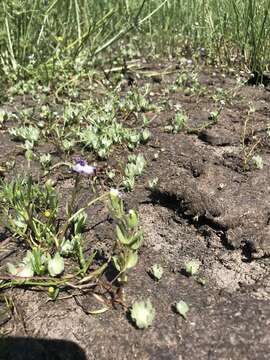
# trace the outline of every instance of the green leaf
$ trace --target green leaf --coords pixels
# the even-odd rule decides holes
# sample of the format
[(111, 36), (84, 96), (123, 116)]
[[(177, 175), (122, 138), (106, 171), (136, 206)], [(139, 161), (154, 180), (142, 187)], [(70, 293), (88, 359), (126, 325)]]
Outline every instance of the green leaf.
[(118, 240), (123, 244), (125, 244), (125, 245), (129, 243), (129, 239), (127, 239), (124, 235), (122, 230), (118, 224), (116, 227), (116, 232)]
[(113, 256), (112, 259), (115, 267), (120, 273), (121, 269), (121, 263), (118, 256)]
[(151, 137), (151, 133), (148, 129), (144, 129), (142, 133), (141, 134), (141, 141), (142, 143), (146, 143), (150, 138)]
[(179, 301), (180, 302), (176, 303), (176, 306), (175, 307), (178, 313), (186, 319), (187, 319), (187, 314), (189, 310), (189, 307), (187, 303), (183, 301)]
[(129, 246), (132, 250), (136, 250), (140, 248), (139, 247), (142, 245), (143, 239), (143, 235), (142, 231), (137, 232), (135, 235), (133, 235), (129, 244)]
[(137, 327), (141, 329), (149, 327), (152, 323), (155, 317), (155, 309), (149, 299), (145, 300), (147, 301), (137, 301), (132, 305), (131, 312), (131, 316), (132, 320), (136, 323)]
[(138, 256), (137, 252), (130, 252), (126, 261), (125, 266), (126, 269), (130, 269), (134, 267), (134, 265), (135, 267), (138, 261)]
[(53, 277), (58, 275), (62, 273), (64, 270), (64, 260), (59, 253), (56, 253), (54, 257), (50, 259), (49, 258), (48, 265), (48, 270), (49, 274)]
[(73, 219), (74, 227), (74, 231), (75, 235), (82, 233), (85, 227), (87, 219), (87, 215), (85, 211), (82, 211), (82, 212), (76, 215)]
[(26, 264), (19, 264), (16, 268), (13, 264), (9, 263), (7, 265), (7, 269), (10, 274), (16, 276), (24, 278), (28, 278), (34, 276), (34, 271), (32, 266), (30, 263)]
[(14, 264), (8, 262), (6, 265), (7, 266), (7, 270), (11, 275), (16, 276), (17, 274), (17, 269)]

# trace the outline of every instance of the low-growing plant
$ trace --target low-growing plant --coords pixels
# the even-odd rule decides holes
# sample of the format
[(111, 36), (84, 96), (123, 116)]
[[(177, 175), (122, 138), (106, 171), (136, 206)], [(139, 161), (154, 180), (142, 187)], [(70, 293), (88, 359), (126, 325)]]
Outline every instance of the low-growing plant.
[(39, 133), (40, 133), (39, 129), (35, 127), (30, 125), (31, 126), (24, 126), (12, 128), (8, 129), (8, 131), (15, 140), (20, 141), (27, 141), (33, 144), (37, 143), (37, 142), (39, 138)]
[(155, 317), (156, 312), (154, 307), (149, 299), (145, 300), (147, 301), (135, 301), (132, 306), (131, 309), (130, 314), (132, 319), (135, 323), (138, 328), (142, 329), (147, 328), (152, 325), (153, 322)]
[[(13, 235), (25, 241), (28, 246), (27, 253), (20, 262), (7, 264), (7, 269), (12, 277), (9, 281), (0, 282), (0, 288), (21, 284), (17, 278), (22, 278), (24, 286), (48, 286), (52, 289), (48, 293), (50, 300), (56, 300), (60, 287), (69, 287), (78, 288), (87, 286), (91, 280), (102, 275), (109, 263), (113, 264), (118, 274), (104, 289), (112, 291), (116, 281), (122, 287), (127, 281), (129, 271), (136, 266), (138, 259), (138, 252), (143, 240), (143, 233), (140, 227), (138, 213), (134, 210), (125, 211), (123, 201), (118, 191), (114, 189), (93, 198), (84, 206), (78, 206), (76, 199), (80, 188), (80, 181), (83, 176), (95, 176), (95, 166), (88, 165), (86, 161), (80, 160), (75, 165), (69, 164), (76, 175), (73, 190), (66, 206), (66, 216), (59, 218), (58, 193), (52, 182), (48, 180), (43, 184), (34, 182), (31, 176), (18, 178), (10, 183), (2, 181), (0, 195), (2, 213), (6, 219), (5, 225)], [(86, 209), (93, 204), (106, 198), (111, 214), (116, 222), (116, 237), (114, 246), (111, 253), (105, 261), (97, 266), (91, 272), (90, 268), (95, 260), (97, 251), (93, 251), (91, 255), (85, 254), (83, 235), (87, 219)], [(67, 257), (77, 261), (79, 267), (73, 269), (73, 275), (63, 275)], [(70, 283), (70, 276), (75, 279), (76, 284)]]
[(206, 88), (199, 82), (197, 72), (186, 69), (180, 72), (179, 73), (176, 79), (174, 84), (170, 87), (170, 91), (175, 92), (179, 90), (179, 89), (183, 91), (186, 95), (196, 94), (198, 95), (202, 95), (206, 92)]
[(149, 125), (151, 123), (152, 119), (149, 119), (148, 116), (147, 117), (144, 113), (142, 117), (143, 126), (145, 127)]
[[(254, 132), (252, 124), (253, 120), (253, 115), (255, 111), (254, 105), (250, 104), (247, 114), (247, 115), (244, 121), (243, 128), (240, 141), (243, 159), (243, 170), (246, 171), (248, 170), (250, 162), (252, 159), (254, 162), (256, 167), (258, 164), (259, 166), (263, 165), (260, 159), (256, 157), (255, 153), (258, 147), (262, 140), (260, 137), (256, 137), (254, 136)], [(250, 145), (247, 144), (247, 138), (250, 137), (251, 141)], [(254, 161), (254, 157), (255, 157), (255, 161)], [(257, 165), (256, 163), (257, 160)]]
[(5, 120), (6, 122), (8, 118), (8, 114), (5, 110), (1, 109), (0, 110), (0, 127), (4, 124)]
[(148, 186), (150, 190), (155, 190), (157, 187), (159, 179), (160, 178), (156, 177), (148, 181)]
[(254, 155), (252, 158), (254, 164), (257, 169), (262, 170), (263, 168), (263, 160), (261, 156), (259, 155)]
[(2, 182), (1, 187), (1, 194), (2, 204), (1, 209), (5, 219), (5, 224), (10, 231), (26, 241), (30, 247), (36, 247), (40, 245), (51, 244), (55, 242), (56, 224), (56, 220), (58, 212), (58, 196), (51, 181), (47, 181), (44, 185), (35, 184), (31, 176), (26, 177), (28, 178), (19, 177), (11, 182)]
[(35, 247), (31, 250), (28, 250), (26, 255), (23, 259), (21, 263), (15, 265), (11, 263), (7, 263), (7, 268), (10, 274), (16, 276), (24, 278), (30, 278), (34, 276), (34, 275), (41, 276), (47, 273), (53, 277), (60, 275), (64, 270), (64, 260), (57, 251), (53, 257), (48, 253), (47, 253), (40, 247)]
[(156, 107), (149, 99), (149, 94), (150, 90), (148, 86), (144, 89), (144, 93), (142, 93), (142, 91), (137, 88), (133, 88), (132, 90), (127, 92), (127, 93), (120, 103), (120, 109), (125, 112), (127, 113), (132, 112), (144, 112), (156, 109)]
[(49, 166), (50, 167), (52, 160), (52, 156), (49, 154), (45, 154), (41, 155), (39, 159), (42, 167), (43, 167), (44, 170), (48, 170)]
[(11, 263), (7, 263), (7, 267), (8, 271), (11, 275), (22, 277), (31, 277), (35, 275), (43, 275), (46, 271), (45, 263), (46, 261), (46, 256), (45, 256), (40, 248), (33, 248), (32, 251), (28, 250), (26, 256), (23, 258), (22, 262), (15, 265)]
[(200, 266), (200, 264), (198, 260), (194, 259), (193, 259), (189, 261), (185, 264), (185, 270), (186, 274), (191, 275), (189, 276), (193, 276), (197, 274), (199, 270)]
[(182, 301), (177, 302), (175, 306), (176, 311), (182, 316), (185, 318), (183, 319), (187, 319), (187, 314), (189, 311), (189, 306), (185, 301), (181, 300)]
[(140, 144), (140, 143), (143, 144), (147, 143), (148, 141), (151, 137), (151, 132), (147, 129), (143, 129), (143, 131), (139, 132), (135, 131), (131, 131), (127, 132), (126, 136), (126, 140), (128, 148), (132, 150)]
[(135, 185), (135, 177), (142, 175), (144, 169), (146, 164), (146, 161), (142, 154), (138, 154), (140, 155), (130, 155), (128, 158), (128, 162), (126, 165), (124, 172), (125, 175), (122, 183), (126, 191), (132, 191)]
[(208, 121), (205, 122), (201, 125), (197, 127), (186, 127), (186, 129), (187, 133), (192, 134), (196, 134), (198, 135), (203, 130), (212, 128), (213, 126), (217, 124), (222, 108), (218, 108), (220, 109), (216, 111), (211, 111), (208, 116)]
[(217, 110), (219, 111), (211, 111), (209, 115), (209, 120), (211, 120), (213, 124), (216, 124), (217, 123), (220, 116), (220, 111), (222, 110)]
[(115, 145), (125, 144), (132, 150), (141, 143), (146, 143), (152, 135), (148, 129), (141, 131), (124, 127), (122, 123), (117, 120), (119, 109), (119, 98), (117, 94), (111, 93), (104, 100), (97, 102), (92, 102), (86, 101), (72, 107), (68, 102), (65, 107), (63, 115), (55, 122), (52, 122), (50, 131), (47, 131), (47, 136), (54, 135), (54, 141), (61, 150), (65, 152), (70, 152), (76, 143), (84, 149), (94, 152), (99, 157), (103, 159), (108, 157)]
[(138, 213), (134, 210), (129, 210), (129, 212), (125, 214), (123, 203), (118, 191), (113, 188), (110, 192), (109, 208), (112, 215), (115, 219), (117, 223), (116, 228), (116, 239), (114, 253), (115, 253), (112, 258), (114, 266), (118, 272), (117, 279), (122, 284), (127, 282), (127, 271), (133, 268), (137, 264), (138, 260), (138, 251), (143, 241), (143, 233), (140, 228), (139, 221)]
[(64, 269), (64, 261), (62, 256), (69, 256), (74, 255), (77, 257), (80, 267), (82, 273), (86, 273), (93, 260), (93, 257), (86, 259), (83, 252), (82, 237), (87, 216), (84, 210), (93, 203), (106, 195), (91, 200), (85, 207), (77, 209), (75, 205), (75, 199), (79, 189), (79, 182), (81, 174), (85, 174), (90, 176), (95, 172), (95, 167), (88, 165), (85, 161), (80, 161), (72, 168), (76, 173), (76, 177), (74, 187), (69, 201), (66, 207), (66, 218), (64, 222), (60, 221), (59, 217), (58, 194), (51, 181), (49, 180), (44, 184), (39, 184), (34, 182), (31, 176), (19, 178), (10, 183), (2, 182), (0, 195), (2, 200), (1, 209), (6, 220), (5, 225), (10, 231), (14, 235), (19, 237), (27, 243), (30, 249), (20, 265), (16, 266), (9, 265), (10, 272), (22, 277), (26, 275), (30, 278), (33, 274), (40, 275), (46, 271), (52, 276), (59, 275)]
[(162, 266), (158, 264), (154, 264), (150, 269), (149, 272), (150, 274), (154, 279), (158, 281), (162, 278), (164, 271)]
[(165, 126), (165, 129), (167, 132), (175, 134), (178, 133), (186, 127), (188, 120), (188, 116), (185, 114), (181, 112), (177, 113), (176, 112), (174, 119), (172, 120), (170, 125)]
[(12, 128), (8, 129), (8, 131), (14, 139), (14, 140), (23, 142), (22, 147), (24, 150), (26, 159), (29, 161), (33, 160), (33, 159), (35, 155), (33, 151), (34, 145), (38, 142), (40, 134), (40, 133), (39, 129), (31, 125), (29, 126), (23, 126), (15, 128)]
[[(75, 104), (68, 101), (64, 101), (63, 112), (54, 111), (47, 105), (42, 106), (40, 112), (36, 114), (32, 109), (26, 113), (21, 112), (15, 119), (28, 125), (16, 127), (9, 129), (10, 133), (15, 140), (24, 142), (23, 147), (26, 153), (27, 160), (34, 159), (33, 147), (41, 136), (56, 146), (59, 152), (70, 153), (74, 150), (75, 145), (82, 147), (83, 151), (87, 150), (92, 152), (100, 158), (104, 159), (108, 157), (112, 151), (115, 145), (126, 145), (129, 149), (133, 150), (141, 143), (145, 144), (151, 137), (151, 133), (148, 128), (140, 129), (126, 127), (118, 119), (119, 115), (122, 111), (120, 104), (120, 95), (116, 90), (111, 92), (100, 100), (86, 100)], [(39, 119), (37, 126), (29, 125), (29, 119), (34, 116)]]
[(235, 86), (229, 89), (225, 89), (221, 87), (219, 87), (215, 88), (214, 92), (211, 96), (211, 97), (217, 105), (217, 106), (222, 108), (223, 107), (228, 104), (231, 104), (234, 98), (237, 96), (238, 98), (241, 97), (238, 90), (244, 84), (240, 83)]

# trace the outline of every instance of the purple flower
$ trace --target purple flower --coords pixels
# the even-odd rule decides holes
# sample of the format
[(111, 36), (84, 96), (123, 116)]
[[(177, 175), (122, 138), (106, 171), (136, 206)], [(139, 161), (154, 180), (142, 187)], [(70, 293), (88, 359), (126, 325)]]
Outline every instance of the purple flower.
[(95, 173), (96, 167), (94, 166), (88, 165), (86, 161), (82, 160), (78, 160), (80, 161), (76, 161), (76, 163), (73, 167), (73, 170), (78, 173), (87, 175), (91, 175)]

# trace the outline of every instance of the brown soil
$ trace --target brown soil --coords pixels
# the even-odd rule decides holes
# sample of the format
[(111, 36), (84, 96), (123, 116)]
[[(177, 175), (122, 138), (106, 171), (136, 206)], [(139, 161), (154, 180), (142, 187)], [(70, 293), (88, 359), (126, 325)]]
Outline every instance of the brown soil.
[[(202, 68), (199, 80), (204, 89), (202, 93), (193, 93), (189, 85), (172, 93), (165, 90), (175, 81), (177, 73), (163, 74), (168, 64), (150, 65), (149, 69), (160, 74), (158, 78), (140, 70), (138, 85), (150, 83), (153, 103), (164, 103), (163, 109), (157, 113), (147, 113), (149, 117), (155, 116), (149, 127), (153, 135), (151, 141), (135, 151), (145, 154), (148, 165), (145, 174), (138, 179), (135, 191), (124, 196), (128, 208), (136, 207), (139, 211), (145, 238), (137, 267), (130, 274), (124, 295), (126, 304), (131, 305), (135, 299), (150, 298), (156, 309), (156, 317), (152, 327), (144, 331), (136, 329), (130, 320), (127, 311), (121, 307), (96, 316), (87, 315), (87, 311), (101, 306), (90, 293), (53, 302), (47, 302), (47, 295), (43, 292), (15, 289), (9, 292), (13, 299), (16, 310), (11, 318), (2, 321), (2, 330), (9, 334), (0, 341), (0, 359), (170, 359), (219, 359), (270, 359), (270, 337), (269, 333), (270, 317), (270, 277), (269, 266), (270, 244), (270, 189), (269, 185), (270, 165), (270, 138), (267, 134), (270, 111), (270, 94), (267, 89), (247, 86), (238, 86), (234, 74), (224, 74), (212, 68)], [(92, 245), (106, 252), (114, 240), (113, 227), (101, 205), (90, 210), (92, 215), (86, 238), (88, 247)], [(22, 157), (7, 133), (3, 130), (1, 137), (0, 163), (14, 160), (17, 173), (25, 166)], [(259, 171), (250, 161), (248, 169), (243, 170), (243, 153), (241, 145), (246, 117), (250, 116), (244, 141), (248, 150), (259, 140), (255, 153), (261, 155), (265, 166)], [(164, 128), (173, 117), (179, 104), (189, 116), (188, 130), (175, 134), (166, 133)], [(204, 286), (195, 279), (185, 276), (183, 269), (185, 261), (197, 258), (201, 264), (199, 277), (207, 280)], [(6, 238), (2, 232), (1, 240), (5, 247), (0, 256), (1, 265), (19, 253), (17, 244)], [(221, 88), (226, 99), (217, 122), (209, 127), (209, 112), (219, 109), (220, 105), (215, 100), (217, 88)], [(149, 277), (148, 268), (155, 263), (161, 264), (166, 272), (159, 283)], [(179, 300), (185, 300), (190, 307), (187, 320), (176, 314), (172, 306)], [(58, 173), (59, 186), (63, 192), (72, 187), (72, 180)], [(149, 190), (148, 181), (156, 177), (160, 180), (154, 190)], [(248, 115), (250, 101), (255, 108), (255, 112)], [(116, 155), (123, 159), (127, 158), (127, 150)], [(5, 176), (12, 176), (14, 171)]]

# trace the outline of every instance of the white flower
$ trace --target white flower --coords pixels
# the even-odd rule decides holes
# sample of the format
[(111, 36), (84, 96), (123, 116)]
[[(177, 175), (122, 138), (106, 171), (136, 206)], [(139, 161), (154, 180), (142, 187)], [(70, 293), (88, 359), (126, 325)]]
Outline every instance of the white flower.
[(118, 189), (112, 188), (110, 190), (110, 195), (114, 197), (121, 197), (121, 195)]

